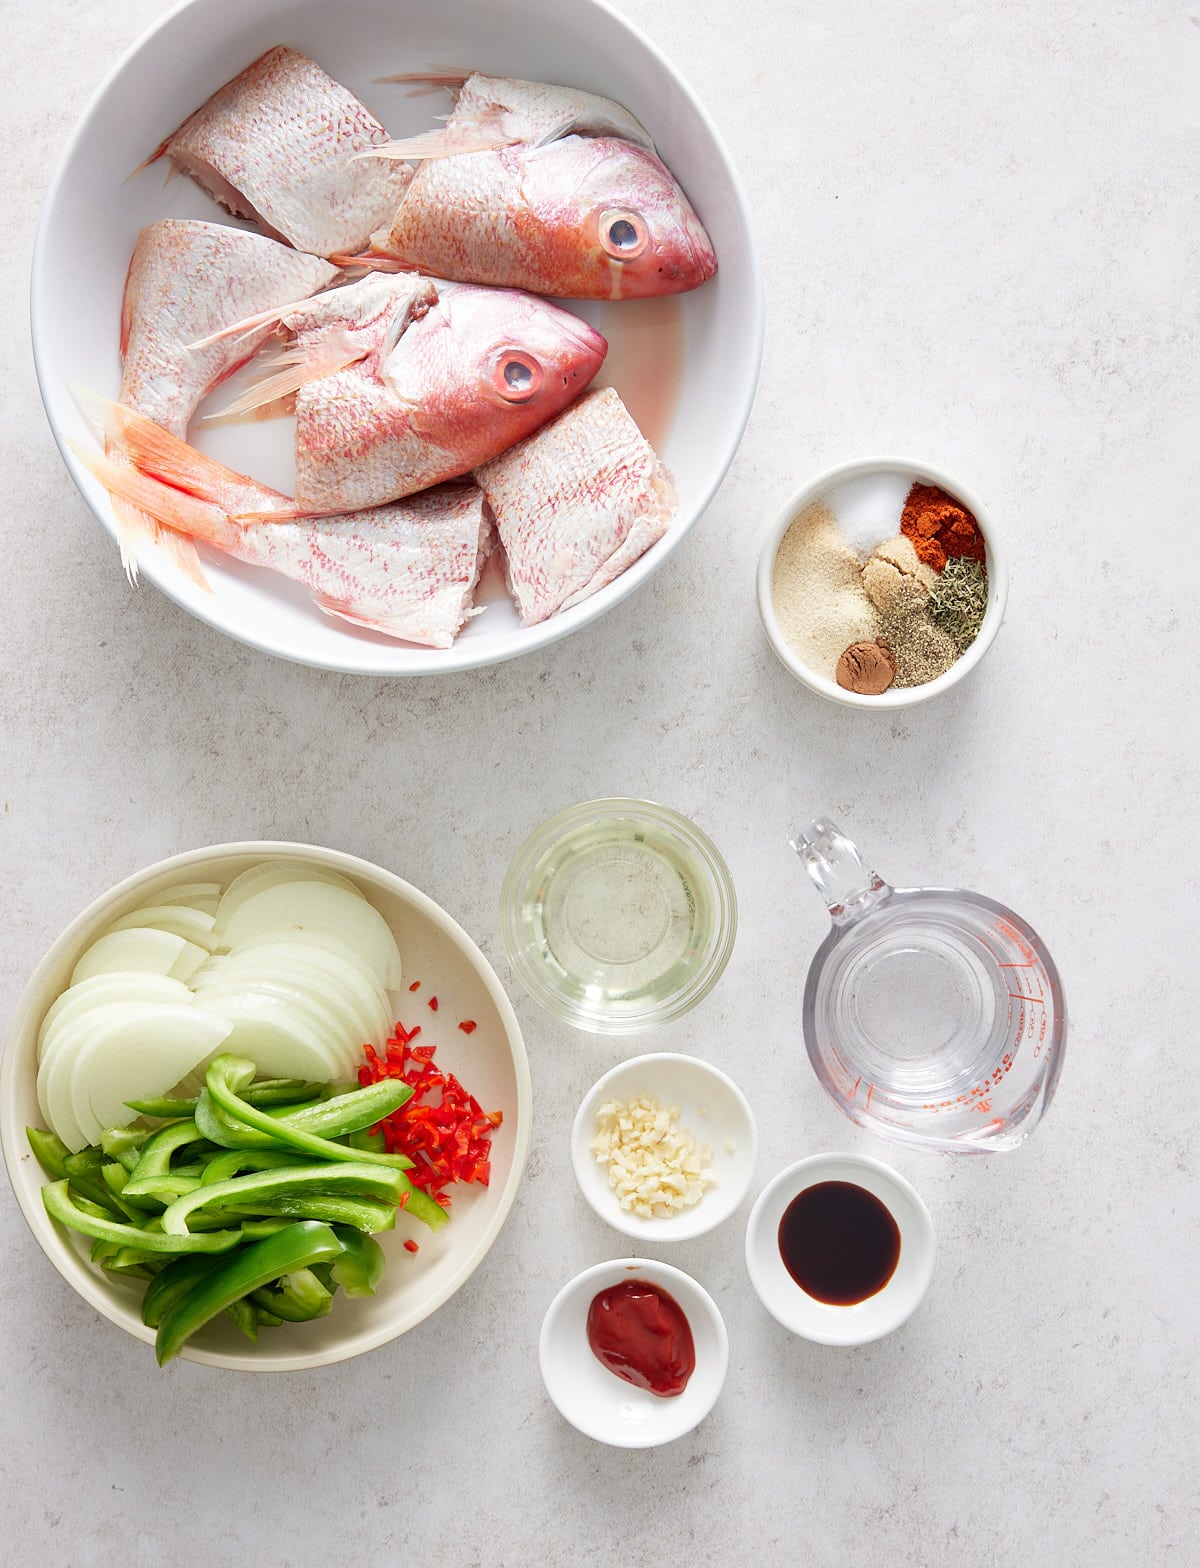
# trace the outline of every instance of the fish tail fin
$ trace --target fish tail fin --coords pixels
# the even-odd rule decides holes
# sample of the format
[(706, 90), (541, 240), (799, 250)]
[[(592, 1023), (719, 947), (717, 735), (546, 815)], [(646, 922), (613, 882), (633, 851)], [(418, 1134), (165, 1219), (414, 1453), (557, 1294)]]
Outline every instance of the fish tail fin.
[(143, 556), (148, 545), (153, 544), (162, 551), (184, 577), (206, 592), (212, 592), (211, 586), (202, 568), (197, 550), (192, 540), (161, 526), (153, 516), (114, 495), (111, 499), (122, 566), (131, 585), (136, 585)]
[(223, 548), (232, 524), (219, 507), (150, 476), (128, 463), (118, 462), (68, 437), (67, 443), (73, 453), (114, 499), (148, 515), (158, 527), (174, 530), (178, 534), (207, 541)]
[(164, 156), (173, 137), (169, 137), (160, 144), (157, 149), (134, 168), (126, 177), (126, 183), (134, 178), (144, 170), (152, 165)]
[(346, 331), (332, 330), (310, 344), (293, 344), (271, 362), (284, 368), (259, 380), (221, 409), (204, 417), (203, 423), (208, 424), (234, 419), (295, 392), (308, 383), (346, 368), (366, 357), (367, 351)]
[[(273, 503), (287, 500), (263, 485), (223, 465), (129, 407), (93, 393), (72, 388), (89, 421), (103, 437), (109, 453), (127, 461), (146, 478), (157, 481), (209, 506), (228, 520), (227, 498), (233, 497), (242, 504), (262, 500), (265, 515), (273, 515)], [(191, 531), (163, 518), (154, 505), (144, 507), (153, 518), (183, 532)], [(103, 481), (113, 494), (124, 494)], [(135, 497), (124, 497), (139, 505)]]

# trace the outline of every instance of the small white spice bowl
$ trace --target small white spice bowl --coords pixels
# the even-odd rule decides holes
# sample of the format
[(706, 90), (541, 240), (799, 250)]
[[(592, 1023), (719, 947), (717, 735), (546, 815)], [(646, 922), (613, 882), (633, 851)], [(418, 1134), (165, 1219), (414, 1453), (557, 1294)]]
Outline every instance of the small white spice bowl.
[[(572, 1163), (579, 1189), (598, 1216), (619, 1232), (652, 1243), (688, 1240), (709, 1232), (730, 1216), (745, 1199), (754, 1170), (757, 1144), (754, 1117), (742, 1092), (723, 1072), (698, 1058), (672, 1053), (656, 1053), (633, 1058), (613, 1068), (598, 1080), (579, 1106), (571, 1132)], [(591, 1149), (599, 1108), (608, 1101), (629, 1102), (645, 1092), (665, 1107), (679, 1106), (678, 1124), (694, 1136), (697, 1146), (711, 1150), (707, 1164), (717, 1180), (696, 1203), (669, 1216), (645, 1218), (622, 1208), (618, 1195), (609, 1184), (607, 1162), (600, 1162)]]
[[(933, 1272), (936, 1247), (933, 1223), (921, 1196), (903, 1176), (878, 1160), (862, 1155), (822, 1153), (798, 1161), (774, 1178), (756, 1200), (748, 1223), (745, 1242), (746, 1265), (752, 1284), (766, 1310), (788, 1331), (811, 1341), (832, 1346), (855, 1346), (878, 1340), (901, 1326), (914, 1313), (926, 1294)], [(890, 1212), (900, 1232), (900, 1253), (894, 1274), (879, 1292), (853, 1305), (829, 1304), (809, 1295), (786, 1269), (779, 1247), (779, 1226), (791, 1202), (811, 1186), (830, 1181), (852, 1183), (873, 1194)]]
[[(994, 641), (1005, 613), (1009, 582), (1007, 561), (988, 508), (974, 491), (934, 465), (908, 458), (883, 456), (852, 461), (827, 470), (795, 493), (786, 503), (771, 526), (760, 549), (757, 573), (758, 606), (768, 640), (781, 663), (800, 681), (816, 693), (847, 706), (884, 711), (914, 705), (946, 692), (974, 669)], [(939, 487), (973, 513), (986, 545), (989, 595), (983, 622), (975, 641), (944, 674), (924, 684), (867, 695), (849, 691), (803, 662), (786, 640), (774, 607), (772, 581), (775, 559), (788, 528), (807, 507), (825, 498), (830, 491), (851, 481), (895, 473), (916, 482)]]
[[(565, 1285), (548, 1308), (540, 1334), (539, 1361), (547, 1394), (564, 1419), (589, 1438), (617, 1447), (646, 1448), (670, 1442), (690, 1432), (711, 1411), (723, 1387), (728, 1363), (728, 1337), (723, 1319), (712, 1297), (689, 1275), (668, 1265), (647, 1259), (625, 1258), (604, 1262), (587, 1269)], [(587, 1338), (587, 1315), (595, 1295), (627, 1279), (640, 1279), (658, 1287), (672, 1297), (688, 1321), (695, 1353), (695, 1368), (682, 1393), (664, 1397), (632, 1385), (611, 1371), (594, 1355)]]

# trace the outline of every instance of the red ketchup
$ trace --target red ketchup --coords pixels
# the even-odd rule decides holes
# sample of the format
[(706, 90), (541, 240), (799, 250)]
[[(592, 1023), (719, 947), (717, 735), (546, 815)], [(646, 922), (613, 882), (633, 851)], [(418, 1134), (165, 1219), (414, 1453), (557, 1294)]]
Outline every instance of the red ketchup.
[(689, 1323), (682, 1309), (666, 1291), (648, 1282), (630, 1278), (597, 1294), (589, 1308), (587, 1322), (588, 1343), (599, 1361), (615, 1375), (636, 1386), (666, 1398), (683, 1392), (695, 1367), (695, 1350)]

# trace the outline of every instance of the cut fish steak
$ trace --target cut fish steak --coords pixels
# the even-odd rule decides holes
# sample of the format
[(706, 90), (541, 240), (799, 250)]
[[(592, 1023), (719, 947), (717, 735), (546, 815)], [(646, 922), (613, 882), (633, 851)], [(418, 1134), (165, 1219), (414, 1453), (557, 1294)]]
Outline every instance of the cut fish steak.
[(412, 175), (408, 164), (356, 158), (357, 154), (387, 141), (387, 133), (362, 103), (306, 56), (284, 45), (270, 49), (213, 95), (161, 144), (149, 161), (165, 156), (235, 216), (253, 219), (265, 233), (320, 257), (358, 248), (394, 212)]
[(507, 556), (508, 583), (523, 624), (532, 625), (591, 596), (627, 569), (666, 532), (678, 506), (674, 480), (643, 436), (614, 389), (604, 388), (588, 393), (539, 432), (475, 472), (491, 509)]

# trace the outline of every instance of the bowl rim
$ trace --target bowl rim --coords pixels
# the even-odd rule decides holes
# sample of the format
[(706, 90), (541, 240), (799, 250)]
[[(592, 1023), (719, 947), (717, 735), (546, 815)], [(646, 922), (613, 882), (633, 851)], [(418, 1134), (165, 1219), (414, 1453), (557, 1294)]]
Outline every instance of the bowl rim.
[[(686, 526), (671, 526), (661, 540), (610, 583), (584, 601), (533, 626), (518, 628), (520, 639), (512, 648), (491, 649), (459, 636), (449, 649), (421, 648), (397, 639), (394, 648), (402, 667), (382, 669), (356, 653), (356, 643), (348, 637), (344, 651), (330, 656), (307, 656), (252, 625), (229, 626), (201, 594), (194, 603), (158, 552), (149, 554), (139, 572), (171, 601), (213, 630), (259, 652), (312, 668), (385, 679), (449, 674), (498, 664), (548, 646), (593, 622), (628, 597), (671, 556), (703, 516), (729, 473), (753, 408), (762, 364), (765, 312), (761, 259), (748, 201), (729, 149), (715, 122), (689, 82), (642, 28), (605, 0), (576, 0), (576, 9), (595, 8), (649, 56), (686, 101), (712, 145), (745, 246), (747, 276), (741, 288), (748, 330), (743, 336), (750, 351), (740, 409), (727, 432), (723, 460), (704, 486)], [(55, 305), (44, 291), (51, 216), (61, 201), (69, 170), (99, 108), (133, 60), (158, 34), (174, 27), (190, 9), (214, 4), (216, 0), (181, 0), (135, 38), (102, 77), (71, 128), (45, 189), (34, 242), (29, 293), (30, 332), (35, 373), (45, 414), (61, 458), (81, 498), (103, 530), (116, 539), (110, 499), (73, 452), (52, 409), (55, 401), (39, 323)]]
[[(926, 1296), (936, 1262), (936, 1234), (927, 1205), (911, 1182), (894, 1168), (873, 1157), (851, 1152), (823, 1151), (805, 1157), (784, 1168), (762, 1189), (751, 1210), (745, 1233), (745, 1261), (751, 1283), (764, 1309), (788, 1332), (814, 1343), (850, 1348), (874, 1342), (897, 1330), (914, 1314)], [(762, 1229), (764, 1213), (781, 1190), (788, 1189), (794, 1197), (811, 1186), (822, 1168), (848, 1166), (873, 1173), (882, 1185), (895, 1189), (911, 1206), (916, 1219), (913, 1296), (909, 1306), (886, 1314), (878, 1313), (872, 1325), (867, 1318), (855, 1318), (848, 1308), (843, 1316), (831, 1316), (827, 1321), (840, 1327), (825, 1330), (817, 1326), (802, 1326), (779, 1315), (769, 1302), (764, 1285)]]
[[(547, 1395), (565, 1421), (587, 1437), (612, 1447), (641, 1448), (661, 1446), (689, 1434), (712, 1412), (726, 1380), (729, 1356), (728, 1333), (724, 1319), (712, 1295), (691, 1275), (678, 1267), (647, 1257), (629, 1256), (604, 1260), (583, 1269), (559, 1289), (544, 1314), (538, 1341), (539, 1365)], [(566, 1410), (555, 1395), (556, 1384), (552, 1374), (551, 1340), (559, 1318), (570, 1302), (594, 1282), (618, 1279), (636, 1269), (651, 1283), (659, 1284), (672, 1293), (681, 1292), (699, 1305), (716, 1340), (716, 1366), (711, 1374), (705, 1371), (711, 1397), (689, 1424), (665, 1435), (624, 1442), (605, 1435)], [(674, 1402), (664, 1401), (664, 1410)]]
[[(548, 816), (528, 834), (512, 857), (502, 883), (499, 899), (501, 936), (508, 961), (522, 987), (544, 1010), (581, 1031), (604, 1036), (624, 1036), (655, 1028), (687, 1013), (708, 995), (724, 974), (735, 944), (738, 925), (737, 894), (728, 865), (715, 843), (698, 825), (678, 811), (659, 802), (633, 797), (605, 797), (576, 803)], [(529, 959), (519, 924), (520, 891), (535, 859), (581, 822), (610, 819), (624, 821), (647, 818), (679, 836), (699, 855), (720, 903), (718, 931), (706, 963), (684, 989), (660, 1003), (615, 1017), (585, 1011), (550, 985), (539, 964)]]
[(370, 1351), (401, 1337), (445, 1304), (465, 1283), (490, 1251), (512, 1208), (523, 1176), (530, 1146), (532, 1086), (527, 1052), (516, 1014), (487, 957), (459, 923), (427, 895), (391, 871), (350, 852), (287, 840), (250, 840), (204, 846), (172, 855), (130, 874), (91, 901), (50, 944), (34, 968), (12, 1011), (0, 1066), (0, 1142), (9, 1179), (22, 1215), (45, 1256), (72, 1289), (118, 1328), (147, 1343), (153, 1343), (154, 1333), (137, 1322), (126, 1321), (125, 1311), (103, 1289), (103, 1280), (88, 1269), (73, 1270), (66, 1245), (41, 1207), (29, 1201), (17, 1172), (25, 1154), (24, 1127), (17, 1116), (13, 1087), (18, 1071), (16, 1040), (26, 1029), (32, 1000), (60, 958), (106, 910), (147, 883), (220, 857), (311, 858), (367, 881), (380, 880), (442, 931), (471, 965), (496, 1006), (512, 1057), (517, 1095), (513, 1162), (495, 1212), (469, 1254), (410, 1322), (397, 1332), (386, 1327), (351, 1348), (327, 1347), (318, 1352), (277, 1356), (257, 1363), (185, 1344), (180, 1358), (229, 1371), (267, 1373), (319, 1369)]
[[(616, 1231), (650, 1245), (667, 1244), (695, 1239), (719, 1227), (739, 1208), (752, 1184), (758, 1149), (756, 1121), (746, 1096), (730, 1076), (711, 1063), (687, 1053), (662, 1051), (630, 1057), (608, 1069), (583, 1096), (573, 1119), (570, 1136), (571, 1158), (577, 1186), (594, 1213)], [(610, 1190), (585, 1180), (584, 1176), (596, 1163), (588, 1148), (596, 1109), (609, 1085), (628, 1072), (646, 1071), (648, 1077), (658, 1064), (667, 1064), (667, 1069), (682, 1063), (720, 1087), (741, 1113), (748, 1150), (744, 1179), (732, 1185), (722, 1181), (691, 1208), (667, 1219), (641, 1219), (623, 1212)], [(704, 1212), (708, 1199), (719, 1196), (721, 1201)]]
[[(938, 465), (908, 455), (880, 455), (849, 460), (829, 468), (797, 489), (781, 507), (764, 535), (759, 550), (756, 574), (757, 601), (765, 634), (777, 658), (796, 679), (821, 696), (846, 706), (879, 711), (892, 711), (924, 702), (949, 690), (973, 670), (993, 643), (1003, 620), (1009, 592), (1008, 558), (989, 509), (978, 493)], [(943, 675), (921, 685), (889, 690), (875, 696), (851, 692), (804, 664), (786, 642), (774, 608), (772, 590), (773, 566), (785, 532), (802, 511), (836, 486), (851, 480), (894, 471), (913, 473), (915, 481), (927, 481), (946, 491), (971, 511), (984, 537), (988, 558), (988, 603), (980, 630), (974, 642)]]

